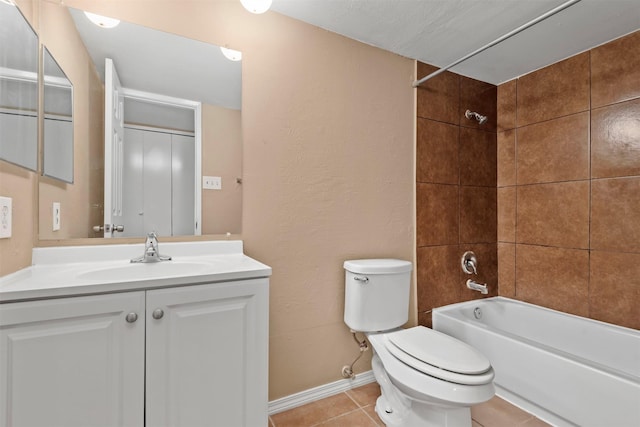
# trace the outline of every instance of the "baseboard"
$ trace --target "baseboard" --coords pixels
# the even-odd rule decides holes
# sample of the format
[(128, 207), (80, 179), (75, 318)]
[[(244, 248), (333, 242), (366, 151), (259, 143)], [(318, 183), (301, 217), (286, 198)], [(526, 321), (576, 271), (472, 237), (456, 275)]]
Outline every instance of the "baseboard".
[(357, 375), (352, 379), (344, 379), (310, 389), (297, 393), (269, 402), (268, 409), (270, 415), (285, 411), (309, 403), (367, 384), (374, 382), (375, 380), (372, 370)]

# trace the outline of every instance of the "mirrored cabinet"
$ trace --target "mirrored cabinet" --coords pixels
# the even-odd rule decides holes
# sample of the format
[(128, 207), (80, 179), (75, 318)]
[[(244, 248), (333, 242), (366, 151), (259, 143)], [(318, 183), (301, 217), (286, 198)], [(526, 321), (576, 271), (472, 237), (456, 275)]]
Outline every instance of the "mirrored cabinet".
[(46, 47), (43, 47), (43, 79), (44, 87), (43, 94), (44, 116), (43, 139), (43, 175), (49, 177), (58, 179), (68, 183), (73, 183), (74, 138), (73, 117), (73, 86), (67, 76)]
[[(242, 219), (242, 62), (226, 57), (217, 45), (154, 28), (137, 24), (133, 13), (131, 22), (113, 20), (116, 24), (110, 26), (94, 23), (85, 11), (47, 0), (0, 0), (0, 162), (12, 164), (3, 173), (38, 181), (33, 189), (38, 218), (35, 232), (40, 240), (57, 240), (95, 238), (142, 237), (154, 229), (164, 236), (221, 235), (241, 233)], [(171, 138), (172, 155), (159, 161), (139, 155), (139, 133), (145, 133), (144, 146), (149, 152), (165, 149), (167, 145), (155, 140)], [(117, 90), (108, 90), (107, 62), (111, 64), (120, 82)], [(164, 178), (162, 191), (156, 191), (157, 180), (144, 178), (156, 169)], [(129, 5), (122, 3), (112, 13), (128, 15)], [(114, 114), (122, 129), (114, 133), (111, 118)], [(114, 224), (127, 232), (110, 233)], [(180, 156), (173, 156), (174, 148), (180, 149)]]
[(22, 14), (17, 6), (0, 1), (0, 44), (2, 48), (0, 56), (0, 159), (36, 172), (38, 166), (38, 58), (39, 42), (36, 33)]

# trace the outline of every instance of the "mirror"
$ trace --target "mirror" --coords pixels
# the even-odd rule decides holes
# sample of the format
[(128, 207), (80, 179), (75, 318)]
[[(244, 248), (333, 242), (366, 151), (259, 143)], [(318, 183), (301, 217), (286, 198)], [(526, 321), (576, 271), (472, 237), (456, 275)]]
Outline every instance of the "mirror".
[(65, 74), (46, 47), (43, 47), (43, 80), (44, 86), (43, 93), (44, 117), (43, 140), (43, 175), (73, 184), (73, 86)]
[(11, 3), (0, 1), (0, 44), (1, 48), (0, 61), (0, 159), (36, 171), (38, 166), (37, 140), (38, 114), (38, 37), (17, 6)]
[[(48, 37), (57, 38), (51, 32), (65, 33), (64, 39), (69, 40), (72, 31), (81, 43), (71, 43), (78, 51), (63, 60), (56, 56), (59, 66), (66, 72), (73, 86), (73, 102), (76, 114), (73, 120), (75, 146), (73, 150), (75, 166), (73, 184), (61, 184), (44, 177), (39, 184), (39, 239), (58, 239), (96, 237), (143, 237), (147, 232), (156, 230), (160, 236), (179, 235), (241, 233), (242, 208), (241, 62), (228, 61), (217, 46), (122, 21), (115, 28), (103, 28), (93, 24), (82, 11), (41, 0), (40, 18)], [(52, 230), (52, 203), (59, 203), (62, 220), (59, 230)], [(202, 188), (203, 177), (221, 177), (222, 190)], [(109, 59), (121, 85), (120, 89), (109, 90), (110, 75), (105, 66)], [(124, 225), (125, 232), (105, 233), (104, 224)], [(186, 158), (172, 158), (170, 153), (186, 153)], [(86, 85), (85, 80), (98, 80), (98, 94), (95, 84)], [(113, 134), (113, 127), (122, 123), (122, 130)], [(147, 187), (148, 182), (162, 184), (155, 188)], [(91, 69), (88, 77), (80, 71)], [(189, 205), (191, 210), (177, 209)]]

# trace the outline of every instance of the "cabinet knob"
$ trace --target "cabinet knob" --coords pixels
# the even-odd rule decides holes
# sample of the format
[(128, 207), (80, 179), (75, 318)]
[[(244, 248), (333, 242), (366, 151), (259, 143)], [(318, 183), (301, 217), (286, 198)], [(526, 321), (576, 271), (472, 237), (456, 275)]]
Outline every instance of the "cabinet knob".
[(158, 308), (153, 311), (152, 316), (155, 319), (160, 319), (163, 317), (164, 313), (162, 309)]
[(137, 313), (133, 312), (126, 314), (126, 321), (129, 323), (135, 323), (138, 318), (138, 317)]

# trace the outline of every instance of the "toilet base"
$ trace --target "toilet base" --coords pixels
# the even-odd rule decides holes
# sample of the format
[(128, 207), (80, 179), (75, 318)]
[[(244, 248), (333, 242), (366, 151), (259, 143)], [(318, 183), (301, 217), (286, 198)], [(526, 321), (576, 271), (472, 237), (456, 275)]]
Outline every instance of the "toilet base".
[(442, 406), (432, 403), (414, 400), (405, 395), (396, 387), (392, 383), (386, 372), (378, 355), (374, 353), (372, 360), (372, 366), (375, 378), (381, 389), (381, 393), (376, 402), (375, 410), (379, 418), (389, 427), (472, 427), (470, 407), (462, 406)]
[(375, 409), (377, 415), (387, 427), (471, 427), (472, 423), (471, 418), (470, 408), (443, 408), (413, 401), (410, 409), (402, 414), (390, 413), (383, 409), (389, 407), (383, 394), (377, 398)]

